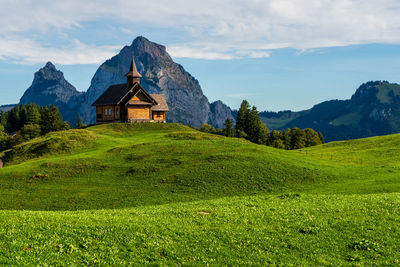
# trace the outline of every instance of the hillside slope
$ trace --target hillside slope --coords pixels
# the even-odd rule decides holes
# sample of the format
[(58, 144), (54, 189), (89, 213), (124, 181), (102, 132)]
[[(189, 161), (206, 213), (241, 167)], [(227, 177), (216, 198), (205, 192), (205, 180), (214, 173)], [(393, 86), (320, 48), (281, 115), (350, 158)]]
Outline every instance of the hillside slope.
[(8, 163), (0, 172), (0, 265), (199, 265), (332, 265), (336, 266), (349, 265), (398, 265), (400, 254), (398, 247), (400, 224), (398, 213), (400, 205), (400, 135), (396, 135), (332, 143), (296, 151), (285, 151), (250, 143), (242, 139), (228, 138), (202, 133), (180, 124), (107, 124), (90, 127), (86, 129), (55, 132), (19, 145), (7, 154)]
[[(372, 161), (370, 151), (371, 147), (367, 145), (354, 152), (355, 165), (341, 159), (352, 153), (345, 149), (347, 143), (334, 143), (312, 148), (302, 151), (287, 151), (254, 144), (241, 139), (229, 138), (202, 133), (180, 124), (145, 124), (108, 124), (91, 127), (84, 130), (74, 130), (52, 133), (20, 145), (7, 154), (7, 167), (0, 170), (0, 184), (4, 190), (0, 197), (3, 209), (85, 209), (114, 208), (204, 199), (247, 194), (293, 191), (318, 191), (327, 193), (380, 192), (383, 187), (385, 192), (399, 192), (400, 188), (396, 181), (400, 171), (397, 167), (400, 136), (392, 136), (393, 142), (370, 141), (375, 145), (376, 153), (392, 151), (387, 160), (393, 163), (387, 163), (383, 160)], [(386, 186), (379, 183), (380, 178), (394, 183)], [(348, 183), (359, 183), (358, 187), (347, 188)], [(350, 144), (370, 142), (368, 138), (366, 141), (351, 141)], [(332, 148), (336, 147), (334, 153), (325, 152)], [(17, 204), (14, 200), (17, 196), (19, 200)], [(372, 186), (375, 182), (379, 187)], [(371, 186), (364, 186), (370, 182)]]
[[(334, 179), (335, 174), (329, 171), (329, 165), (325, 171), (310, 161), (299, 161), (296, 155), (264, 146), (255, 145), (247, 141), (202, 133), (180, 124), (110, 124), (94, 126), (84, 130), (74, 130), (52, 133), (20, 145), (7, 154), (7, 167), (0, 170), (0, 183), (3, 189), (10, 188), (0, 196), (3, 209), (82, 209), (115, 208), (213, 198), (225, 196), (277, 191), (304, 186), (327, 177)], [(18, 196), (20, 201), (16, 204), (13, 200)]]
[(301, 128), (312, 128), (317, 131), (321, 131), (327, 141), (343, 140), (399, 133), (400, 129), (400, 85), (390, 83), (385, 81), (367, 82), (360, 86), (350, 100), (336, 100), (326, 101), (316, 105), (311, 109), (299, 112), (282, 112), (278, 113), (270, 112), (262, 112), (261, 115), (264, 122), (272, 129), (280, 129), (291, 128), (295, 126)]

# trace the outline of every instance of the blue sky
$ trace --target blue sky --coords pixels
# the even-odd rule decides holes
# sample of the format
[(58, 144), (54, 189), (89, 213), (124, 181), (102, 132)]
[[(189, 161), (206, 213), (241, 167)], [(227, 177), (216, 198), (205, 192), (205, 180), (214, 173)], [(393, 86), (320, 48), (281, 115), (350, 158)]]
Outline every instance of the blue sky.
[(66, 78), (80, 91), (86, 91), (95, 71), (101, 63), (115, 54), (126, 44), (130, 44), (136, 36), (142, 35), (155, 42), (165, 45), (172, 58), (198, 79), (206, 96), (212, 101), (219, 99), (236, 109), (244, 97), (261, 110), (305, 109), (324, 100), (349, 98), (361, 83), (371, 80), (385, 80), (400, 83), (400, 1), (396, 0), (267, 0), (263, 1), (255, 0), (185, 1), (181, 0), (135, 1), (77, 1), (22, 0), (18, 1), (0, 1), (0, 104), (16, 103), (32, 82), (33, 73), (50, 60), (64, 73)]

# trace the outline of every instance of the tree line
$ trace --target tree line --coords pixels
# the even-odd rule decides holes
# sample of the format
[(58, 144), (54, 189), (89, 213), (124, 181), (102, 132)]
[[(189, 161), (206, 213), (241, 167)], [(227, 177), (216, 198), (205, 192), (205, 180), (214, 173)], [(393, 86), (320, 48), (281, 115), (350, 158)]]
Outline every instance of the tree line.
[(236, 125), (234, 125), (231, 119), (227, 118), (223, 129), (216, 129), (210, 125), (204, 123), (199, 129), (200, 131), (232, 137), (244, 138), (256, 144), (261, 144), (287, 150), (298, 149), (323, 144), (324, 140), (322, 133), (314, 131), (315, 130), (309, 128), (305, 129), (300, 129), (296, 127), (284, 130), (275, 130), (269, 131), (266, 125), (262, 122), (258, 111), (255, 106), (251, 107), (249, 103), (245, 100), (243, 100), (237, 114)]
[[(56, 106), (52, 105), (48, 107), (44, 106), (39, 106), (33, 103), (26, 105), (17, 105), (9, 111), (0, 111), (0, 151), (6, 149), (10, 148), (15, 145), (42, 135), (55, 131), (71, 129), (71, 125), (67, 122), (63, 121), (61, 114)], [(83, 127), (84, 125), (81, 120), (78, 114), (77, 127)]]

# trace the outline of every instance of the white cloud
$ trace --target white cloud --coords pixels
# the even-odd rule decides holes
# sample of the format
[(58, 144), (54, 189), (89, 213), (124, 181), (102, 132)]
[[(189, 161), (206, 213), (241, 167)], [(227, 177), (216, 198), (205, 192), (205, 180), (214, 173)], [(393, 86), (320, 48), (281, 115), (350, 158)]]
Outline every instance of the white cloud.
[(248, 57), (253, 58), (269, 58), (270, 56), (270, 52), (266, 51), (250, 51), (247, 53)]
[(7, 60), (24, 64), (35, 64), (50, 61), (65, 65), (74, 64), (97, 64), (102, 63), (104, 59), (112, 57), (120, 47), (108, 46), (94, 46), (84, 44), (77, 40), (72, 40), (71, 44), (65, 47), (56, 48), (52, 47), (44, 47), (34, 41), (27, 39), (0, 39), (0, 59)]
[(231, 47), (222, 45), (222, 47), (217, 45), (209, 44), (205, 43), (199, 44), (192, 43), (192, 44), (175, 45), (167, 47), (167, 51), (171, 54), (172, 57), (179, 58), (194, 58), (198, 59), (219, 60), (227, 60), (243, 58), (267, 58), (271, 56), (269, 51), (255, 49), (253, 50), (249, 50), (245, 48), (239, 46), (235, 47)]
[[(40, 35), (53, 31), (62, 32), (74, 30), (79, 31), (84, 22), (101, 21), (106, 24), (116, 23), (149, 28), (183, 32), (179, 41), (169, 46), (169, 51), (176, 57), (184, 57), (214, 59), (229, 59), (241, 57), (269, 57), (269, 50), (287, 47), (303, 50), (324, 47), (372, 43), (400, 43), (400, 1), (396, 0), (229, 0), (216, 1), (212, 0), (194, 1), (185, 0), (131, 1), (120, 0), (108, 1), (104, 0), (92, 1), (71, 0), (67, 1), (39, 0), (1, 0), (0, 7), (0, 56), (19, 59), (25, 62), (45, 61), (45, 55), (64, 62), (77, 63), (92, 62), (108, 56), (113, 49), (109, 47), (71, 43), (56, 47), (45, 48), (39, 44)], [(27, 56), (19, 54), (24, 46), (39, 48), (39, 54), (34, 56)], [(10, 45), (5, 44), (11, 35), (18, 39), (27, 39), (28, 44), (9, 43)], [(11, 44), (15, 45), (15, 49), (9, 48)]]
[(187, 46), (183, 45), (185, 46), (172, 46), (168, 47), (168, 51), (171, 56), (177, 58), (187, 58), (202, 59), (215, 60), (217, 59), (228, 60), (236, 58), (232, 55), (227, 53), (221, 52), (210, 51), (206, 48), (193, 47)]

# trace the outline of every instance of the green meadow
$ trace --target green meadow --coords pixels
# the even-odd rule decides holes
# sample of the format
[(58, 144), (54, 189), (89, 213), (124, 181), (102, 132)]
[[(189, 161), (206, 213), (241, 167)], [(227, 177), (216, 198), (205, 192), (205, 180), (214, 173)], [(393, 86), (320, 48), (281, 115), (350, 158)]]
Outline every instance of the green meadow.
[(245, 140), (202, 133), (180, 124), (141, 124), (107, 124), (90, 127), (86, 129), (55, 132), (19, 145), (7, 154), (6, 166), (0, 170), (0, 264), (23, 265), (182, 265), (361, 265), (399, 265), (400, 251), (400, 135), (395, 135), (332, 143), (295, 151), (287, 151), (250, 143)]

